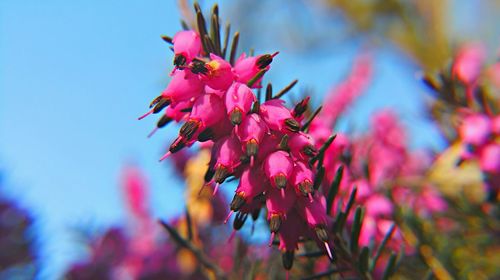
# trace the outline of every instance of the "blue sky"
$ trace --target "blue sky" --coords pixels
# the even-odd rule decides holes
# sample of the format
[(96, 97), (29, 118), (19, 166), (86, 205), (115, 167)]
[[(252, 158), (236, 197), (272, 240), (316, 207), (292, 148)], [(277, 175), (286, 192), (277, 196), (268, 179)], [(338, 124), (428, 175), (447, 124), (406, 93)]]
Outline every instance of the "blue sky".
[[(0, 5), (0, 170), (5, 173), (8, 187), (6, 191), (35, 213), (38, 220), (35, 232), (41, 243), (40, 254), (44, 268), (39, 278), (52, 278), (60, 273), (66, 264), (80, 255), (72, 229), (76, 226), (98, 228), (124, 220), (122, 197), (117, 186), (120, 168), (127, 162), (135, 162), (145, 170), (151, 182), (152, 206), (155, 215), (162, 217), (176, 215), (182, 211), (182, 182), (173, 176), (173, 171), (165, 164), (159, 164), (157, 160), (176, 133), (176, 127), (170, 127), (148, 140), (146, 136), (155, 123), (155, 117), (138, 122), (137, 117), (146, 110), (150, 100), (156, 96), (166, 84), (172, 58), (167, 46), (159, 37), (163, 34), (174, 34), (179, 28), (179, 15), (173, 1), (129, 1), (1, 0)], [(375, 53), (375, 78), (365, 97), (352, 108), (346, 122), (360, 129), (367, 127), (370, 114), (379, 108), (388, 106), (396, 108), (410, 128), (412, 147), (442, 147), (435, 130), (421, 116), (423, 88), (415, 77), (418, 69), (393, 49), (388, 48)], [(353, 42), (332, 48), (328, 44), (312, 53), (297, 52), (268, 37), (261, 42), (252, 42), (259, 52), (281, 50), (268, 77), (278, 88), (298, 77), (301, 87), (311, 86), (320, 94), (345, 76), (361, 42)]]

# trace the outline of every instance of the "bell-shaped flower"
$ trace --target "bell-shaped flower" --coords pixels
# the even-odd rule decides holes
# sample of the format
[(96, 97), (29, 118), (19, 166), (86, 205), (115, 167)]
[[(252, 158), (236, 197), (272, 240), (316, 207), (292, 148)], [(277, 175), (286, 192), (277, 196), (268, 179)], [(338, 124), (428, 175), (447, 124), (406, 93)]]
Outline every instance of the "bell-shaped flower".
[(239, 125), (245, 117), (250, 110), (252, 105), (256, 100), (255, 96), (251, 89), (246, 85), (241, 83), (235, 82), (229, 88), (226, 93), (225, 99), (225, 103), (227, 111), (229, 118), (234, 125)]
[(288, 179), (290, 178), (293, 172), (293, 162), (291, 158), (287, 152), (279, 150), (272, 153), (267, 156), (264, 162), (264, 171), (266, 176), (270, 181), (272, 186), (279, 189), (283, 189), (286, 187)]
[(230, 87), (234, 80), (235, 76), (232, 69), (230, 64), (226, 61), (218, 56), (213, 54), (210, 55), (211, 60), (207, 63), (205, 65), (207, 72), (201, 75), (201, 80), (205, 81), (206, 85), (215, 90), (226, 90)]
[(290, 132), (288, 131), (297, 132), (300, 130), (300, 125), (297, 120), (293, 117), (289, 109), (284, 106), (284, 101), (279, 99), (272, 99), (260, 105), (260, 114), (270, 129), (279, 131), (284, 132)]
[(258, 114), (253, 113), (244, 118), (236, 133), (240, 140), (243, 145), (247, 155), (251, 157), (257, 155), (259, 146), (261, 144), (267, 130), (267, 126)]
[(177, 66), (181, 66), (190, 63), (192, 59), (198, 56), (202, 50), (202, 46), (201, 42), (200, 37), (196, 31), (190, 30), (182, 31), (175, 34), (172, 40), (175, 57), (174, 58), (174, 64)]

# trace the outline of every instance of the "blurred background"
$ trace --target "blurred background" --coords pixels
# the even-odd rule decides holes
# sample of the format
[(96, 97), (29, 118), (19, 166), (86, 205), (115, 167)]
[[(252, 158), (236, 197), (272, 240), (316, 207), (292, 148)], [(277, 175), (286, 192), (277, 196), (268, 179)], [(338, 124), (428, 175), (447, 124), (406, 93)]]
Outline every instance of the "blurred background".
[[(183, 212), (183, 181), (169, 163), (158, 163), (158, 159), (175, 136), (178, 128), (173, 124), (148, 140), (147, 136), (156, 122), (152, 117), (139, 122), (137, 118), (147, 109), (147, 104), (166, 86), (172, 66), (172, 54), (159, 35), (172, 35), (180, 29), (184, 1), (122, 1), (2, 0), (0, 4), (0, 191), (6, 199), (15, 200), (21, 211), (29, 211), (30, 226), (26, 232), (33, 245), (36, 264), (33, 269), (40, 279), (52, 279), (62, 274), (71, 262), (81, 257), (84, 252), (78, 244), (78, 231), (99, 231), (112, 225), (123, 223), (126, 218), (123, 196), (119, 188), (119, 177), (123, 166), (132, 163), (144, 170), (150, 184), (151, 209), (154, 216), (165, 218), (173, 217)], [(381, 108), (394, 108), (408, 128), (411, 148), (441, 151), (447, 143), (425, 114), (428, 91), (420, 81), (423, 71), (434, 71), (447, 62), (453, 49), (464, 41), (481, 41), (489, 50), (497, 50), (500, 45), (499, 1), (375, 1), (289, 1), (219, 1), (222, 18), (231, 22), (233, 29), (241, 32), (240, 50), (254, 48), (256, 53), (280, 52), (267, 77), (279, 89), (294, 79), (300, 79), (295, 91), (306, 90), (313, 93), (315, 106), (321, 101), (322, 96), (347, 76), (357, 55), (368, 52), (373, 60), (373, 74), (364, 97), (355, 103), (341, 121), (338, 129), (356, 134), (367, 128), (371, 114)], [(215, 1), (199, 1), (202, 8), (208, 10)], [(488, 54), (492, 58), (497, 54), (493, 52)]]

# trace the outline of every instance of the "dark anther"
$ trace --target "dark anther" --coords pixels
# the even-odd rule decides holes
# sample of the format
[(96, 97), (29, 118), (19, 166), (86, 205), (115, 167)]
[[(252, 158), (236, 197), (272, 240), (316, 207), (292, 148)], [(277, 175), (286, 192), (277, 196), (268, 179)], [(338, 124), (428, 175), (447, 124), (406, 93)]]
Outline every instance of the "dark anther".
[(307, 145), (305, 146), (304, 146), (303, 150), (302, 150), (304, 154), (310, 157), (312, 157), (316, 156), (318, 152), (314, 146), (312, 145)]
[(224, 182), (224, 181), (229, 175), (229, 173), (227, 168), (221, 165), (220, 165), (215, 168), (214, 181), (220, 184)]
[(208, 167), (206, 173), (205, 171), (204, 180), (206, 182), (208, 182), (214, 177), (215, 171), (213, 168)]
[(258, 144), (256, 140), (252, 139), (248, 141), (245, 146), (246, 146), (246, 154), (248, 157), (255, 156), (257, 155), (258, 151)]
[(180, 128), (179, 134), (188, 140), (190, 140), (194, 134), (198, 129), (200, 125), (200, 122), (195, 120), (191, 120), (187, 122)]
[(186, 144), (183, 139), (182, 137), (178, 137), (171, 145), (169, 149), (169, 150), (171, 153), (175, 153), (179, 151), (183, 148), (184, 148)]
[(165, 98), (161, 98), (159, 102), (154, 106), (153, 110), (153, 114), (159, 113), (162, 110), (170, 104), (170, 100)]
[(325, 226), (323, 225), (319, 225), (314, 228), (314, 229), (319, 240), (323, 242), (327, 242), (329, 238), (328, 235), (328, 233)]
[(237, 215), (236, 216), (233, 222), (233, 228), (236, 230), (240, 230), (244, 224), (247, 218), (248, 218), (248, 214), (247, 213), (243, 213), (239, 212), (235, 214)]
[(263, 69), (270, 65), (271, 64), (273, 60), (273, 56), (269, 54), (263, 54), (265, 55), (261, 55), (257, 60), (256, 64), (259, 69)]
[(158, 96), (154, 99), (152, 100), (149, 106), (149, 108), (151, 108), (159, 102), (163, 97), (164, 96), (160, 95)]
[(289, 118), (285, 120), (285, 124), (288, 129), (289, 130), (293, 132), (298, 132), (300, 129), (300, 125), (298, 121), (293, 118)]
[(299, 183), (298, 187), (301, 192), (304, 196), (308, 196), (309, 194), (313, 192), (313, 186), (312, 182), (308, 181), (304, 181), (300, 183)]
[(237, 108), (235, 108), (230, 114), (230, 119), (233, 125), (237, 125), (241, 124), (242, 120), (242, 111)]
[(277, 187), (280, 189), (281, 189), (285, 188), (287, 183), (287, 179), (285, 175), (281, 174), (277, 174), (273, 179), (276, 186)]
[(294, 117), (298, 117), (302, 116), (303, 113), (307, 110), (310, 97), (307, 97), (301, 101), (294, 107), (293, 114)]
[(208, 69), (204, 61), (197, 59), (193, 59), (192, 63), (191, 64), (191, 69), (192, 73), (197, 74), (202, 73), (200, 74), (204, 74), (208, 73)]
[(245, 200), (243, 196), (239, 193), (235, 194), (231, 203), (230, 204), (230, 209), (233, 211), (239, 211), (240, 208), (245, 204)]
[(290, 270), (292, 268), (294, 259), (294, 251), (290, 251), (288, 250), (282, 253), (282, 260), (283, 266), (286, 270)]
[(185, 65), (187, 61), (185, 56), (181, 54), (176, 54), (178, 55), (175, 55), (173, 63), (175, 66), (180, 67)]
[(201, 132), (198, 136), (197, 140), (200, 142), (205, 142), (213, 139), (215, 135), (214, 134), (213, 130), (211, 128), (207, 128)]
[(255, 221), (259, 218), (261, 209), (260, 207), (256, 209), (250, 214), (252, 215), (252, 219)]
[(173, 119), (167, 116), (168, 115), (164, 115), (158, 120), (157, 125), (158, 128), (162, 128), (164, 127), (173, 120)]
[(272, 214), (270, 220), (270, 226), (269, 224), (270, 230), (271, 232), (276, 233), (278, 232), (281, 226), (282, 220), (280, 215)]

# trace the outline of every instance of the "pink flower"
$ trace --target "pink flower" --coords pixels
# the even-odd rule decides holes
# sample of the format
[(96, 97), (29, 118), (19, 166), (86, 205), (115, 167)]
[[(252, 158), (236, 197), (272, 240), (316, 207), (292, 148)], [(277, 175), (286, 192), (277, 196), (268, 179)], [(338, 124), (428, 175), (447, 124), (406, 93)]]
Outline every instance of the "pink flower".
[(388, 217), (392, 216), (393, 210), (393, 205), (391, 201), (386, 197), (378, 194), (375, 194), (371, 196), (364, 202), (364, 205), (366, 209), (366, 215), (374, 217)]
[(122, 183), (124, 190), (127, 202), (127, 206), (129, 207), (132, 214), (137, 217), (143, 219), (149, 216), (149, 212), (147, 208), (148, 204), (147, 197), (147, 184), (145, 179), (142, 173), (138, 168), (131, 166), (124, 168), (122, 175)]
[(297, 205), (299, 214), (304, 218), (308, 225), (312, 228), (314, 228), (320, 225), (327, 225), (326, 205), (326, 201), (324, 196), (314, 195), (312, 201), (303, 197), (297, 198)]
[[(273, 58), (277, 53), (271, 55), (267, 54), (263, 55), (250, 57), (246, 57), (246, 53), (243, 53), (236, 62), (234, 67), (234, 71), (237, 77), (237, 81), (241, 83), (247, 83), (254, 77), (255, 77), (258, 72), (264, 69), (269, 70), (271, 62), (272, 62)], [(261, 77), (255, 84), (254, 82), (253, 88), (260, 88), (262, 79)]]
[(480, 74), (481, 68), (485, 58), (485, 51), (482, 45), (477, 43), (471, 43), (463, 46), (459, 49), (457, 57), (455, 58), (455, 62), (452, 69), (453, 74), (457, 76), (461, 81), (467, 84), (473, 84), (478, 78)]
[[(233, 203), (236, 200), (240, 200), (242, 201), (235, 204), (246, 203), (250, 203), (254, 197), (262, 193), (266, 190), (266, 186), (263, 180), (263, 175), (259, 168), (254, 168), (250, 169), (245, 169), (241, 175), (239, 184), (235, 192), (235, 199), (233, 199)], [(231, 209), (236, 211), (239, 209)]]
[(302, 160), (306, 160), (316, 155), (317, 151), (315, 147), (313, 138), (309, 135), (303, 132), (299, 132), (294, 134), (289, 137), (288, 144), (290, 148), (291, 153), (294, 157)]
[(214, 145), (212, 154), (215, 159), (215, 170), (214, 181), (218, 183), (222, 183), (234, 170), (240, 163), (241, 150), (241, 146), (237, 138), (233, 136), (226, 136), (220, 140)]
[(181, 71), (177, 71), (172, 74), (172, 78), (169, 84), (166, 89), (162, 93), (162, 97), (170, 102), (175, 104), (175, 103), (188, 100), (192, 98), (200, 96), (204, 91), (204, 86), (198, 77), (190, 72), (191, 71), (182, 70)]
[(231, 66), (228, 62), (214, 54), (210, 54), (210, 62), (206, 63), (205, 67), (207, 68), (208, 72), (201, 75), (201, 79), (206, 83), (206, 85), (215, 90), (226, 90), (230, 87), (234, 80), (235, 76), (232, 70)]
[(480, 165), (482, 170), (493, 174), (500, 174), (500, 145), (495, 143), (492, 143), (487, 145), (481, 149), (480, 158)]
[(228, 114), (231, 121), (234, 125), (239, 125), (246, 116), (250, 110), (252, 105), (256, 100), (256, 98), (251, 89), (244, 84), (236, 82), (231, 85), (227, 91), (225, 98), (225, 103)]
[(349, 77), (335, 88), (331, 90), (326, 99), (321, 114), (321, 118), (330, 126), (334, 124), (338, 118), (363, 92), (371, 79), (372, 71), (372, 63), (370, 55), (360, 55), (354, 63), (354, 65)]
[(258, 114), (251, 114), (244, 118), (236, 133), (239, 138), (241, 142), (245, 146), (244, 150), (248, 156), (253, 156), (257, 155), (259, 145), (262, 141), (264, 137), (267, 130), (267, 126)]
[(298, 243), (300, 236), (305, 236), (305, 231), (306, 225), (299, 215), (295, 209), (293, 209), (287, 214), (287, 218), (282, 222), (280, 229), (279, 239), (280, 239), (279, 249), (289, 251), (293, 251), (298, 249)]
[(269, 128), (275, 130), (283, 132), (290, 132), (288, 131), (297, 132), (300, 128), (300, 124), (293, 118), (291, 113), (289, 109), (284, 106), (284, 101), (279, 99), (274, 99), (267, 101), (260, 106), (260, 114), (261, 116), (267, 124)]
[(286, 187), (288, 179), (291, 177), (293, 170), (293, 162), (291, 158), (287, 152), (279, 150), (274, 152), (267, 156), (264, 163), (264, 171), (267, 177), (271, 181), (271, 185), (277, 188), (282, 189)]
[(476, 145), (480, 145), (486, 142), (491, 132), (492, 128), (491, 120), (487, 116), (479, 114), (474, 114), (469, 116), (464, 119), (462, 124), (459, 129), (459, 133), (462, 140), (466, 143)]
[(200, 37), (196, 32), (191, 30), (181, 31), (175, 34), (172, 41), (175, 55), (174, 60), (174, 64), (177, 66), (181, 66), (190, 63), (192, 59), (198, 56), (202, 50), (202, 46), (201, 42)]
[(294, 190), (290, 188), (288, 188), (281, 193), (275, 188), (269, 188), (266, 197), (266, 204), (268, 211), (268, 219), (270, 222), (270, 229), (272, 233), (278, 232), (283, 221), (286, 217), (287, 213), (291, 210), (294, 205), (296, 200), (296, 196)]
[(291, 178), (291, 183), (295, 189), (297, 193), (309, 197), (311, 201), (313, 200), (312, 195), (313, 189), (314, 175), (312, 170), (305, 164), (301, 162), (296, 162), (293, 172), (293, 176)]

